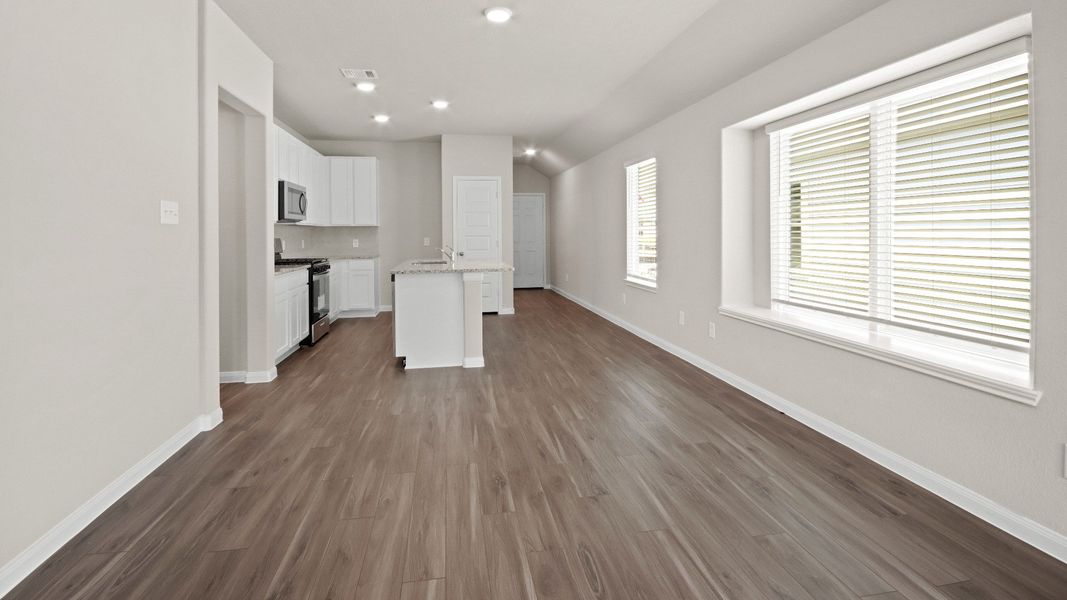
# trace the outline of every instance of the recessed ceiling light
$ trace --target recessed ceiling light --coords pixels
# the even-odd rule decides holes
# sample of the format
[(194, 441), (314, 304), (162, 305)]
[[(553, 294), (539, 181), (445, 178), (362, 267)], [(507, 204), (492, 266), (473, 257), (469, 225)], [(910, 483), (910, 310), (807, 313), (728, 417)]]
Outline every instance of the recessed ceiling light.
[(388, 122), (390, 119), (389, 115), (383, 114), (378, 114), (373, 116), (373, 118), (376, 122), (380, 123), (384, 123)]
[(526, 148), (525, 151), (525, 155), (528, 156), (532, 156), (536, 155), (537, 151), (536, 149), (532, 148)]
[(504, 23), (510, 20), (513, 14), (510, 9), (503, 7), (494, 7), (486, 9), (483, 13), (488, 20), (493, 23)]
[(432, 106), (437, 109), (442, 110), (448, 108), (449, 104), (448, 100), (432, 100)]
[(360, 91), (368, 93), (373, 92), (376, 88), (376, 83), (367, 81), (357, 83), (355, 87)]

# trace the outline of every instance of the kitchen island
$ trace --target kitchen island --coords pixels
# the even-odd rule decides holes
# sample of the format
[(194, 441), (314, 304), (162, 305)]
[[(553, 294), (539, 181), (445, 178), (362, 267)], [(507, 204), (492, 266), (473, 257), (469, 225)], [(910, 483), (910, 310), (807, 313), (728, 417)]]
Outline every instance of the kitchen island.
[(394, 352), (396, 357), (404, 359), (405, 368), (412, 369), (461, 366), (467, 368), (484, 367), (482, 344), (482, 287), (484, 274), (513, 271), (513, 266), (497, 261), (453, 261), (421, 259), (407, 261), (392, 269), (393, 297)]

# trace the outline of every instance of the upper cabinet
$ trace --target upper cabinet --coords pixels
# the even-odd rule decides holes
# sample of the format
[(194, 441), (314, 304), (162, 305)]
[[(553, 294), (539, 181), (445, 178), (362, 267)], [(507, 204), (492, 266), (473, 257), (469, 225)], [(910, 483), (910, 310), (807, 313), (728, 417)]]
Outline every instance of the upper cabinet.
[(378, 226), (379, 220), (378, 158), (373, 157), (329, 157), (330, 181), (330, 221), (331, 225)]
[(325, 157), (280, 127), (275, 126), (275, 170), (277, 179), (289, 181), (305, 187), (307, 191), (308, 206), (306, 219), (298, 224), (317, 226), (379, 226), (378, 158), (372, 157)]
[(308, 207), (304, 225), (330, 225), (330, 192), (329, 169), (329, 158), (325, 157), (308, 147), (306, 155), (308, 160), (307, 175), (308, 179), (307, 186)]

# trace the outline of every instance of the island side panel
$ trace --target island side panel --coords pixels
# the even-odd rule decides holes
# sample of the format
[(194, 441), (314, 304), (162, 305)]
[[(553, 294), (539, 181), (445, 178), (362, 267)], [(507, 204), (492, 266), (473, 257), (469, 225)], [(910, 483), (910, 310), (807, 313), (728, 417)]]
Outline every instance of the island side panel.
[(484, 367), (483, 344), (482, 302), (483, 298), (483, 280), (486, 275), (493, 275), (479, 272), (465, 272), (463, 276), (463, 282), (465, 299), (464, 310), (464, 350), (463, 367), (468, 368)]
[(437, 274), (396, 274), (394, 282), (394, 315), (395, 353), (397, 357), (406, 357), (406, 368), (412, 369), (454, 366), (462, 366), (464, 355), (464, 292), (462, 278), (459, 273), (441, 273)]

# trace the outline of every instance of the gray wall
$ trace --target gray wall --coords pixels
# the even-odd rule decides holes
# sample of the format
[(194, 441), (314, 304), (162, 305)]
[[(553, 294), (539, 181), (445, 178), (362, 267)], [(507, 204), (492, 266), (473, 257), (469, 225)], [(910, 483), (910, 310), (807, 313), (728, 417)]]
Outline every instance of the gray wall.
[[(1061, 299), (1067, 296), (1067, 239), (1060, 230), (1067, 221), (1067, 203), (1060, 201), (1061, 190), (1067, 189), (1067, 147), (1061, 142), (1067, 119), (1060, 100), (1067, 95), (1063, 66), (1067, 58), (1067, 4), (1059, 0), (1002, 0), (997, 2), (893, 0), (552, 179), (552, 281), (558, 287), (853, 432), (1060, 533), (1067, 533), (1067, 482), (1064, 478), (1064, 443), (1067, 439), (1067, 371), (1061, 367), (1067, 352), (1067, 318)], [(1046, 394), (1038, 407), (1023, 405), (899, 367), (718, 315), (717, 310), (726, 291), (722, 285), (722, 129), (752, 116), (1025, 13), (1033, 10), (1036, 236), (1036, 384)], [(660, 275), (658, 292), (649, 294), (625, 285), (625, 186), (623, 166), (627, 160), (655, 154), (659, 163)], [(717, 340), (706, 337), (707, 322), (717, 322)], [(677, 325), (678, 310), (687, 311), (687, 326)]]
[[(5, 83), (0, 98), (0, 180), (17, 201), (6, 201), (0, 233), (3, 285), (4, 343), (0, 358), (0, 563), (5, 564), (76, 509), (200, 415), (198, 379), (198, 147), (197, 2), (114, 0), (100, 3), (5, 1), (0, 26), (0, 77)], [(160, 200), (179, 202), (181, 224), (164, 226), (159, 223)]]
[(244, 115), (220, 102), (219, 107), (219, 279), (220, 372), (247, 371), (247, 309), (245, 233), (244, 140)]
[[(441, 204), (440, 225), (442, 238), (449, 244), (453, 244), (453, 180), (454, 176), (496, 176), (501, 178), (502, 226), (501, 239), (503, 263), (513, 264), (513, 225), (512, 204), (513, 182), (513, 144), (510, 136), (456, 135), (443, 135), (441, 143)], [(513, 308), (513, 274), (507, 271), (502, 277), (501, 306), (503, 310)]]

